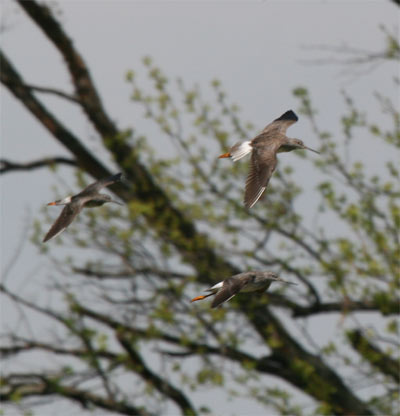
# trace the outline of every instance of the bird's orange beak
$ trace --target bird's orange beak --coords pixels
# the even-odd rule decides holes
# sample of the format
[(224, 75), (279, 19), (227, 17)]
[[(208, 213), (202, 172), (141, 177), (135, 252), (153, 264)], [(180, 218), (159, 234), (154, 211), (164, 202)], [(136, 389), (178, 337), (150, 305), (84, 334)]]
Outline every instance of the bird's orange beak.
[(51, 202), (46, 205), (51, 206), (53, 206), (57, 204), (55, 202)]
[(192, 299), (191, 302), (192, 302), (196, 301), (201, 300), (207, 297), (208, 296), (200, 295), (202, 296), (198, 296)]
[(218, 158), (227, 158), (231, 156), (231, 155), (228, 151), (228, 153), (221, 154)]

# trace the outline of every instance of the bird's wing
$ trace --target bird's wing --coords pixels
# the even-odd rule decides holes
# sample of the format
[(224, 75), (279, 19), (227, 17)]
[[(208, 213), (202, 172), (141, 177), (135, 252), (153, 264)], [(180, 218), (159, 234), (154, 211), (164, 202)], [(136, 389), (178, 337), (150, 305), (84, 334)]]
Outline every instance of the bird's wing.
[(244, 275), (240, 278), (230, 277), (224, 280), (222, 288), (218, 291), (211, 305), (212, 309), (218, 306), (224, 302), (228, 301), (234, 296), (251, 280), (252, 280), (252, 276), (250, 275)]
[(79, 193), (75, 196), (84, 196), (84, 195), (97, 193), (103, 188), (113, 184), (116, 182), (120, 181), (122, 177), (122, 173), (118, 173), (118, 174), (113, 175), (95, 182), (89, 185), (85, 188)]
[(43, 243), (53, 238), (65, 230), (72, 222), (77, 215), (83, 207), (83, 203), (82, 205), (74, 205), (72, 208), (70, 203), (64, 207), (64, 208), (59, 216), (46, 235), (43, 240)]
[(261, 135), (269, 134), (278, 133), (285, 135), (288, 128), (289, 127), (297, 121), (298, 119), (297, 115), (291, 110), (289, 110), (276, 119), (271, 123), (266, 126), (262, 132)]
[(246, 180), (244, 203), (247, 208), (251, 208), (258, 201), (265, 190), (272, 174), (275, 169), (277, 164), (276, 151), (275, 147), (271, 146), (266, 148), (255, 148), (252, 153), (249, 173)]

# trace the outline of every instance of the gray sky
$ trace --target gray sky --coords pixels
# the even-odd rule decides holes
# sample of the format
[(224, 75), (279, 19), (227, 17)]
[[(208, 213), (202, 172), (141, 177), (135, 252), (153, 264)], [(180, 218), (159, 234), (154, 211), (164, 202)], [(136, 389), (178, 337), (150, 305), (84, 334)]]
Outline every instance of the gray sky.
[[(338, 76), (342, 68), (332, 65), (305, 65), (301, 60), (325, 57), (322, 52), (306, 50), (305, 45), (346, 45), (370, 51), (383, 50), (383, 39), (378, 26), (384, 23), (391, 31), (399, 25), (397, 9), (391, 2), (383, 0), (365, 1), (264, 1), (157, 1), (84, 1), (64, 1), (59, 4), (60, 19), (90, 68), (107, 110), (122, 129), (133, 126), (140, 133), (151, 131), (141, 111), (129, 101), (130, 89), (124, 79), (127, 69), (134, 69), (144, 81), (142, 57), (149, 54), (168, 76), (177, 77), (206, 89), (213, 78), (220, 79), (230, 98), (241, 107), (243, 119), (253, 122), (258, 130), (288, 109), (296, 109), (297, 102), (290, 93), (295, 86), (309, 87), (315, 106), (319, 107), (319, 120), (326, 130), (335, 132), (341, 140), (338, 121), (344, 109), (340, 90), (344, 88), (378, 122), (382, 120), (371, 92), (378, 91), (394, 99), (398, 91), (393, 90), (393, 65), (384, 64), (369, 74), (352, 78)], [(27, 82), (71, 91), (71, 86), (60, 56), (37, 28), (13, 2), (2, 0), (2, 23), (6, 28), (1, 39), (1, 46)], [(45, 204), (52, 200), (54, 179), (45, 168), (36, 171), (8, 174), (1, 177), (1, 265), (3, 273), (19, 243), (25, 226), (29, 226)], [(52, 155), (68, 155), (7, 91), (1, 90), (1, 156), (21, 162)], [(87, 121), (75, 107), (54, 97), (40, 96), (69, 128), (84, 139), (88, 148), (96, 148), (95, 134)], [(38, 250), (28, 242), (8, 278), (12, 288), (34, 289), (25, 286), (27, 276), (44, 272), (45, 260), (38, 256)], [(300, 120), (290, 131), (292, 136), (302, 138), (311, 147), (315, 147), (308, 125)], [(372, 144), (359, 155), (373, 170), (378, 148)], [(73, 186), (73, 179), (68, 168), (61, 168), (59, 180)]]

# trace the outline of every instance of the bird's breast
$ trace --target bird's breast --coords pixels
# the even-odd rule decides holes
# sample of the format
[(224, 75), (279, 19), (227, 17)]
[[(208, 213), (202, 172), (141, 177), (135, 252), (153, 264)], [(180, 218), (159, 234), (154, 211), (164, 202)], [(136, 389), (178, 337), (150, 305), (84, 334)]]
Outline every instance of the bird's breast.
[(249, 283), (246, 286), (245, 285), (241, 291), (242, 292), (250, 292), (257, 291), (262, 289), (266, 289), (270, 286), (270, 282), (266, 282), (264, 281), (256, 282), (257, 281)]
[(90, 200), (92, 201), (88, 201), (85, 205), (85, 207), (90, 207), (88, 208), (97, 207), (102, 205), (107, 201), (100, 200)]
[(289, 145), (281, 145), (277, 151), (277, 153), (288, 152), (289, 152), (296, 149), (296, 147)]

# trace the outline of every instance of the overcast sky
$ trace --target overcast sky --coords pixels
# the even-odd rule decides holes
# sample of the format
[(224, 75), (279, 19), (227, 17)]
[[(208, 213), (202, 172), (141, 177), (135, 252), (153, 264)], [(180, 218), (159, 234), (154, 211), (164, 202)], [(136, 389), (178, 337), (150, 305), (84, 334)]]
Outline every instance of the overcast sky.
[[(143, 56), (150, 55), (166, 74), (206, 88), (213, 78), (220, 79), (232, 100), (240, 105), (244, 119), (252, 122), (259, 130), (285, 111), (298, 105), (291, 92), (294, 87), (305, 86), (311, 91), (314, 104), (319, 110), (319, 119), (324, 128), (339, 135), (338, 121), (344, 110), (340, 90), (344, 88), (377, 121), (381, 120), (372, 94), (375, 90), (396, 100), (398, 91), (394, 91), (392, 80), (395, 71), (393, 65), (384, 64), (371, 73), (356, 77), (340, 76), (341, 67), (333, 65), (307, 65), (301, 62), (327, 56), (321, 52), (304, 48), (314, 45), (346, 45), (370, 51), (381, 51), (384, 45), (379, 25), (384, 24), (391, 30), (398, 30), (398, 8), (388, 0), (318, 1), (264, 1), (102, 1), (66, 1), (58, 3), (58, 17), (88, 64), (106, 107), (121, 128), (134, 126), (139, 133), (146, 133), (149, 126), (129, 100), (130, 90), (125, 80), (126, 71), (133, 68), (139, 75), (144, 73), (141, 63)], [(61, 57), (38, 29), (13, 1), (3, 1), (1, 47), (27, 82), (72, 92), (70, 81)], [(3, 273), (18, 245), (25, 227), (31, 227), (41, 208), (55, 196), (50, 186), (56, 183), (51, 173), (42, 169), (37, 171), (7, 174), (1, 177), (1, 265)], [(46, 156), (69, 155), (3, 87), (1, 93), (1, 157), (23, 162)], [(74, 106), (52, 97), (41, 97), (72, 131), (78, 134), (90, 149), (96, 146), (95, 135), (88, 122)], [(44, 259), (38, 256), (38, 250), (28, 242), (8, 279), (12, 287), (19, 287), (28, 275), (43, 272)], [(300, 121), (291, 131), (294, 137), (300, 137), (311, 147), (315, 147), (308, 125)], [(362, 158), (366, 163), (374, 164), (378, 148), (363, 148)], [(62, 168), (59, 175), (69, 186), (74, 184), (69, 168)]]

